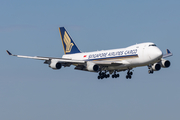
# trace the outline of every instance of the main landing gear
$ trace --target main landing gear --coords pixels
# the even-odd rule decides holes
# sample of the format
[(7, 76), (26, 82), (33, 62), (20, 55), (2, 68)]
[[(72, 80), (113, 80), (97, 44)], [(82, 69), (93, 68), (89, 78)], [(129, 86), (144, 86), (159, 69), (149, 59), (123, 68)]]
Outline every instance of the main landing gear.
[[(115, 69), (114, 73), (113, 71), (109, 71), (109, 73), (108, 75), (107, 73), (108, 71), (103, 71), (105, 72), (100, 71), (99, 74), (98, 79), (100, 79), (109, 78), (111, 73), (112, 75), (113, 73), (112, 77), (113, 78), (117, 78), (121, 76), (115, 72), (117, 72)], [(131, 79), (133, 74), (133, 72), (129, 69), (126, 76), (126, 79)]]
[(109, 78), (111, 76), (108, 74), (106, 74), (106, 70), (105, 72), (99, 72), (99, 74), (98, 79)]
[[(110, 74), (106, 74), (106, 70), (105, 72), (100, 71), (99, 74), (98, 79), (109, 78), (110, 76)], [(115, 73), (117, 72), (115, 70), (114, 73), (112, 76), (112, 78), (117, 78), (121, 75)]]
[(114, 75), (113, 73), (112, 78), (118, 78), (119, 76), (119, 74), (116, 74), (116, 71), (114, 71)]
[(133, 74), (133, 72), (129, 70), (128, 71), (126, 77), (126, 79), (131, 79)]

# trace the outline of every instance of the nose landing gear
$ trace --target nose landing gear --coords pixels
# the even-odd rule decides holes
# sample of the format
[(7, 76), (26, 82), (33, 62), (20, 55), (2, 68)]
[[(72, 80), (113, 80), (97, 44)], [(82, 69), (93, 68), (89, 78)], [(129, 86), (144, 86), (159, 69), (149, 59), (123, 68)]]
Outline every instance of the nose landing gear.
[(154, 70), (153, 72), (152, 65), (148, 65), (148, 70), (149, 68), (148, 72), (149, 74), (153, 74)]
[(154, 71), (151, 69), (149, 70), (148, 71), (149, 74), (153, 74)]

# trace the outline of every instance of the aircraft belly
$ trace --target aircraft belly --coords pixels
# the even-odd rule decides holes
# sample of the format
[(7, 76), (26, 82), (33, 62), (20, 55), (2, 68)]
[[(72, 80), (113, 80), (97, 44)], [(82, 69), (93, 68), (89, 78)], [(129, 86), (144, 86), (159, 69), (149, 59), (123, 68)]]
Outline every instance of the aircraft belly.
[(127, 69), (127, 67), (119, 65), (120, 66), (108, 66), (107, 70), (122, 70)]

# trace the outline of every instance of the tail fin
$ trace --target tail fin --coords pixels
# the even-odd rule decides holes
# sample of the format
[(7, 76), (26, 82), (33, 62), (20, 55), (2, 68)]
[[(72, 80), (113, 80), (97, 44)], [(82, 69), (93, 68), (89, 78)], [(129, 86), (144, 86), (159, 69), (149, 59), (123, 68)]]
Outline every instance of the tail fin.
[(65, 55), (66, 54), (70, 54), (81, 53), (80, 51), (73, 40), (72, 39), (64, 27), (59, 27), (59, 30), (62, 42), (64, 50)]

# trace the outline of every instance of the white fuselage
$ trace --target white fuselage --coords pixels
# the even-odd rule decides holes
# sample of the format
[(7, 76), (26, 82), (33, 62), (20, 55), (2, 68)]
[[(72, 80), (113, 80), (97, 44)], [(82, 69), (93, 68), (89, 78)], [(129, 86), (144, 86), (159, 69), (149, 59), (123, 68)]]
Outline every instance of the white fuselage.
[(97, 61), (116, 61), (120, 63), (123, 62), (123, 65), (120, 65), (110, 66), (106, 69), (110, 70), (119, 69), (117, 70), (130, 69), (141, 66), (146, 66), (150, 64), (153, 64), (161, 60), (162, 56), (163, 55), (161, 50), (157, 47), (156, 47), (154, 43), (150, 43), (150, 42), (148, 43), (143, 43), (134, 45), (124, 48), (119, 49), (105, 50), (93, 52), (88, 52), (73, 54), (69, 54), (63, 55), (63, 59), (64, 58), (75, 60), (77, 60), (92, 61), (90, 62)]

